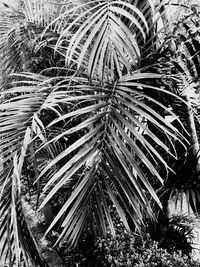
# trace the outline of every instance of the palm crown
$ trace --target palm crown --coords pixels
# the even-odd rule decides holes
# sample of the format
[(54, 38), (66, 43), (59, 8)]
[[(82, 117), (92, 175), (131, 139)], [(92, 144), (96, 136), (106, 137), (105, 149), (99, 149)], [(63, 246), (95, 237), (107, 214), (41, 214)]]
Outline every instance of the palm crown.
[[(1, 30), (2, 85), (1, 92), (0, 141), (3, 169), (1, 175), (2, 191), (0, 209), (5, 218), (1, 224), (2, 235), (7, 231), (12, 241), (13, 261), (21, 261), (21, 255), (29, 260), (33, 260), (24, 244), (23, 237), (19, 238), (20, 224), (17, 209), (20, 201), (22, 181), (26, 173), (26, 165), (31, 165), (34, 173), (30, 181), (38, 186), (40, 210), (60, 192), (65, 192), (65, 201), (49, 227), (48, 232), (59, 221), (61, 225), (61, 231), (57, 243), (67, 237), (69, 244), (76, 246), (83, 235), (87, 233), (88, 227), (93, 228), (98, 235), (106, 235), (109, 230), (115, 236), (115, 225), (111, 209), (116, 211), (128, 232), (133, 222), (135, 228), (139, 228), (145, 211), (152, 217), (150, 198), (162, 206), (151, 182), (155, 178), (162, 186), (165, 175), (171, 171), (168, 158), (177, 159), (176, 149), (179, 144), (185, 150), (187, 133), (181, 121), (167, 102), (159, 99), (177, 99), (185, 105), (183, 100), (167, 89), (166, 82), (174, 77), (159, 72), (148, 63), (157, 46), (156, 41), (156, 28), (157, 22), (154, 18), (155, 13), (160, 10), (162, 3), (155, 8), (151, 0), (141, 1), (65, 1), (50, 2), (29, 0), (21, 2), (19, 11), (11, 10), (9, 14), (3, 14), (1, 18), (4, 24)], [(173, 116), (179, 127), (166, 119), (167, 115)], [(10, 246), (7, 238), (4, 249)], [(165, 173), (164, 177), (159, 173), (161, 169)], [(13, 83), (9, 85), (7, 79)]]

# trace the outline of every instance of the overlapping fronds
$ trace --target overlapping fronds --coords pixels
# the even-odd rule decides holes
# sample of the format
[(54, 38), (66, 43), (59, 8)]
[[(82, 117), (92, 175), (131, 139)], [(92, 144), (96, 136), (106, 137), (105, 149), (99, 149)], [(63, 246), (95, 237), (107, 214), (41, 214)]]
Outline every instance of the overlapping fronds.
[(179, 78), (176, 77), (176, 86), (179, 94), (183, 96), (188, 104), (185, 106), (177, 99), (171, 104), (174, 110), (184, 124), (185, 124), (190, 135), (188, 138), (190, 142), (190, 145), (186, 154), (179, 152), (181, 155), (179, 161), (173, 163), (173, 168), (177, 174), (175, 175), (171, 174), (166, 182), (166, 193), (175, 196), (176, 201), (180, 200), (182, 204), (185, 196), (189, 207), (190, 204), (194, 213), (199, 213), (199, 203), (200, 195), (198, 179), (199, 179), (199, 171), (200, 167), (199, 154), (200, 149), (199, 144), (199, 134), (200, 130), (199, 119), (199, 92), (198, 88), (199, 84), (199, 77), (200, 59), (199, 55), (200, 51), (199, 33), (198, 29), (199, 25), (199, 17), (195, 12), (180, 19), (178, 23), (174, 25), (173, 32), (175, 35), (172, 39), (174, 48), (171, 52), (171, 48), (169, 45), (169, 51), (172, 56), (170, 60), (174, 66), (174, 72), (178, 73)]
[[(33, 132), (36, 132), (37, 128), (37, 113), (45, 100), (48, 92), (48, 86), (46, 87), (40, 88), (40, 86), (34, 86), (34, 80), (32, 85), (26, 85), (18, 87), (15, 87), (7, 91), (3, 91), (1, 94), (2, 98), (5, 96), (3, 103), (1, 103), (0, 109), (1, 113), (0, 124), (1, 131), (0, 134), (1, 154), (3, 159), (1, 164), (7, 164), (13, 157), (13, 153), (20, 153), (22, 143), (27, 127), (32, 127)], [(7, 99), (8, 94), (11, 98)]]
[(37, 246), (33, 237), (31, 233), (28, 228), (23, 212), (21, 200), (21, 173), (24, 161), (28, 146), (31, 140), (31, 129), (27, 127), (23, 142), (21, 146), (21, 150), (17, 157), (16, 152), (10, 161), (14, 160), (12, 166), (6, 164), (4, 173), (2, 178), (4, 178), (1, 182), (0, 209), (0, 216), (1, 220), (0, 225), (0, 239), (3, 239), (3, 243), (0, 256), (4, 260), (5, 264), (9, 264), (11, 266), (22, 266), (26, 267), (33, 266), (48, 266), (43, 260), (40, 254), (39, 254)]
[[(35, 150), (39, 149), (35, 156), (41, 163), (37, 180), (47, 175), (48, 180), (43, 189), (44, 200), (41, 207), (51, 200), (60, 189), (69, 184), (73, 184), (69, 197), (55, 218), (50, 228), (59, 220), (62, 220), (63, 230), (59, 239), (67, 235), (70, 242), (76, 244), (85, 228), (89, 214), (93, 217), (101, 232), (105, 235), (108, 226), (113, 236), (115, 232), (112, 218), (109, 212), (110, 203), (115, 206), (120, 217), (129, 231), (129, 226), (126, 216), (130, 217), (137, 227), (142, 218), (142, 210), (145, 209), (149, 214), (151, 209), (147, 193), (160, 205), (159, 200), (148, 180), (148, 175), (156, 177), (162, 185), (163, 180), (156, 167), (158, 161), (167, 171), (169, 166), (154, 147), (158, 147), (176, 159), (176, 154), (153, 132), (147, 127), (149, 122), (173, 140), (183, 140), (183, 136), (162, 116), (150, 107), (149, 103), (151, 102), (167, 113), (172, 115), (181, 124), (178, 118), (166, 107), (153, 98), (145, 94), (145, 90), (158, 91), (168, 94), (164, 89), (146, 83), (147, 79), (160, 79), (161, 75), (135, 72), (131, 75), (125, 75), (114, 84), (101, 85), (96, 81), (89, 85), (87, 79), (79, 77), (48, 78), (35, 76), (31, 74), (24, 74), (27, 80), (17, 82), (15, 87), (3, 93), (13, 95), (1, 105), (1, 145), (3, 153), (3, 163), (8, 165), (14, 154), (19, 151), (28, 126), (40, 142), (35, 142)], [(52, 158), (50, 154), (49, 159), (39, 160), (40, 151), (50, 149), (50, 145), (59, 142), (64, 144), (59, 154)], [(50, 109), (54, 114), (46, 126), (43, 114)], [(27, 155), (33, 158), (31, 142), (29, 143), (30, 151)], [(60, 132), (56, 134), (46, 134), (54, 131), (60, 127)], [(95, 212), (96, 207), (100, 209), (100, 213)]]
[(1, 13), (0, 20), (0, 34), (1, 38), (0, 39), (0, 57), (2, 62), (1, 65), (1, 74), (7, 72), (5, 73), (9, 73), (11, 69), (18, 70), (16, 69), (20, 70), (20, 67), (23, 65), (22, 60), (22, 55), (19, 47), (18, 46), (19, 42), (22, 44), (23, 42), (21, 39), (21, 43), (20, 41), (20, 35), (16, 36), (16, 31), (20, 32), (19, 29), (19, 24), (23, 14), (19, 13), (18, 13), (14, 15), (13, 12), (6, 11), (2, 11)]
[[(55, 46), (56, 51), (64, 53), (66, 61), (66, 65), (71, 67), (75, 65), (78, 70), (87, 71), (87, 75), (91, 77), (98, 76), (100, 80), (114, 79), (120, 77), (124, 74), (130, 73), (131, 69), (139, 65), (140, 59), (140, 44), (141, 40), (145, 41), (149, 31), (148, 21), (144, 14), (147, 6), (151, 10), (151, 5), (147, 5), (148, 1), (145, 1), (146, 5), (143, 6), (143, 9), (138, 7), (136, 3), (129, 1), (86, 1), (82, 4), (75, 6), (67, 6), (66, 11), (49, 24), (46, 30), (51, 27), (56, 28), (60, 35)], [(62, 18), (69, 21), (64, 27), (59, 23)]]
[(37, 119), (37, 114), (46, 97), (48, 91), (43, 86), (43, 90), (39, 93), (41, 89), (38, 85), (39, 81), (29, 81), (23, 85), (25, 86), (16, 87), (0, 93), (3, 100), (0, 107), (1, 112), (0, 121), (0, 129), (1, 165), (3, 169), (1, 173), (0, 183), (1, 187), (0, 210), (0, 217), (3, 218), (0, 224), (1, 239), (5, 237), (2, 253), (6, 258), (5, 260), (10, 262), (11, 265), (16, 264), (16, 266), (45, 266), (37, 250), (37, 247), (25, 221), (21, 204), (21, 179), (25, 155), (29, 152), (32, 157), (33, 149), (32, 138), (39, 135), (39, 138), (41, 138), (39, 119)]
[[(53, 49), (53, 55), (59, 54), (64, 58), (60, 67), (67, 75), (54, 77), (53, 67), (58, 69), (57, 61), (52, 67), (50, 59), (48, 71), (44, 68), (38, 70), (48, 75), (48, 77), (31, 73), (18, 74), (14, 76), (16, 80), (9, 88), (1, 92), (2, 103), (0, 107), (0, 149), (5, 172), (1, 175), (1, 183), (12, 180), (13, 170), (13, 161), (20, 158), (22, 145), (27, 133), (30, 129), (30, 138), (27, 144), (26, 155), (27, 162), (32, 162), (35, 172), (34, 183), (44, 181), (41, 209), (63, 188), (67, 188), (67, 199), (56, 215), (48, 231), (59, 221), (61, 228), (61, 233), (57, 242), (66, 237), (69, 243), (75, 246), (87, 230), (87, 222), (91, 220), (97, 234), (105, 235), (109, 232), (115, 236), (115, 227), (111, 210), (114, 208), (127, 230), (130, 230), (130, 220), (137, 228), (141, 224), (144, 211), (152, 215), (149, 199), (153, 199), (160, 206), (160, 202), (148, 177), (152, 177), (162, 185), (163, 179), (158, 170), (158, 163), (166, 173), (171, 170), (160, 151), (175, 159), (177, 155), (173, 143), (179, 143), (184, 147), (185, 137), (166, 119), (165, 115), (171, 115), (181, 128), (185, 129), (180, 120), (169, 107), (158, 101), (154, 94), (160, 93), (176, 97), (173, 93), (166, 91), (162, 82), (162, 75), (154, 73), (144, 73), (144, 69), (139, 68), (141, 57), (141, 46), (146, 42), (153, 30), (150, 24), (153, 12), (153, 1), (123, 1), (119, 0), (105, 1), (65, 1), (50, 3), (29, 0), (22, 1), (23, 21), (27, 21), (28, 34), (33, 31), (33, 37), (40, 41), (38, 46), (46, 51)], [(8, 57), (10, 48), (6, 50), (5, 41), (3, 45)], [(17, 42), (17, 48), (20, 52), (21, 41)], [(14, 35), (21, 39), (14, 28)], [(6, 209), (4, 203), (0, 210)], [(165, 136), (166, 140), (161, 139)]]
[[(69, 198), (63, 206), (50, 227), (62, 219), (63, 231), (59, 239), (66, 235), (72, 244), (76, 244), (87, 222), (88, 214), (92, 215), (102, 233), (105, 233), (108, 225), (113, 235), (115, 231), (108, 209), (110, 201), (116, 208), (125, 226), (129, 229), (125, 213), (129, 215), (137, 226), (142, 217), (140, 207), (145, 208), (149, 213), (151, 209), (146, 193), (150, 194), (159, 205), (160, 203), (146, 175), (153, 175), (162, 183), (163, 181), (155, 167), (158, 161), (168, 170), (167, 164), (154, 147), (151, 141), (175, 158), (176, 156), (165, 143), (148, 128), (147, 120), (170, 138), (181, 141), (183, 137), (167, 120), (152, 109), (145, 103), (145, 99), (172, 115), (181, 124), (178, 118), (166, 107), (144, 93), (144, 88), (149, 90), (167, 92), (161, 88), (151, 86), (145, 83), (145, 79), (160, 79), (161, 75), (151, 74), (141, 74), (137, 72), (132, 75), (124, 76), (122, 80), (112, 84), (100, 86), (98, 82), (88, 85), (88, 79), (76, 77), (65, 78), (54, 87), (41, 108), (55, 111), (56, 116), (47, 127), (51, 133), (54, 126), (62, 125), (62, 131), (43, 144), (41, 150), (56, 142), (64, 142), (66, 148), (43, 168), (38, 179), (48, 174), (49, 179), (43, 189), (45, 198), (41, 207), (51, 200), (62, 187), (73, 184)], [(57, 112), (57, 108), (66, 104), (67, 112), (63, 113), (63, 109)], [(92, 208), (101, 208), (102, 213), (91, 213)], [(55, 165), (61, 168), (55, 172), (49, 172)]]
[[(9, 6), (0, 12), (0, 47), (1, 69), (1, 74), (6, 75), (12, 72), (27, 71), (40, 71), (42, 67), (38, 64), (45, 66), (45, 61), (52, 61), (52, 55), (47, 50), (43, 49), (46, 44), (53, 40), (58, 38), (58, 35), (56, 29), (50, 28), (46, 33), (41, 40), (41, 35), (44, 29), (59, 15), (63, 12), (63, 5), (73, 1), (66, 1), (64, 0), (59, 4), (53, 1), (52, 2), (42, 1), (36, 1), (30, 0), (28, 1), (20, 1), (19, 11)], [(48, 38), (48, 42), (44, 41)]]

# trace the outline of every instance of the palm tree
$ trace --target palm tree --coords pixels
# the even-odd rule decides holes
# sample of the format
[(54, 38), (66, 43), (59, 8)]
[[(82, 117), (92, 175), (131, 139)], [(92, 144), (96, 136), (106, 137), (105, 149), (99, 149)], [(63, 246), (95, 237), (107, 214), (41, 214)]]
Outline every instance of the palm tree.
[[(154, 200), (161, 208), (161, 203), (155, 191), (154, 184), (158, 188), (163, 184), (165, 175), (171, 171), (168, 158), (177, 160), (176, 148), (181, 147), (183, 151), (187, 150), (187, 135), (184, 125), (165, 99), (175, 99), (185, 105), (184, 101), (167, 87), (167, 81), (176, 79), (169, 73), (159, 72), (159, 57), (152, 63), (152, 58), (159, 53), (158, 37), (163, 40), (158, 34), (156, 26), (157, 22), (155, 14), (161, 10), (163, 2), (154, 7), (152, 0), (138, 1), (105, 0), (95, 1), (74, 1), (66, 0), (49, 2), (28, 0), (21, 1), (19, 10), (11, 10), (1, 15), (1, 42), (0, 51), (2, 78), (1, 86), (0, 147), (3, 168), (0, 180), (1, 184), (0, 215), (3, 219), (0, 225), (0, 239), (6, 235), (2, 251), (10, 262), (20, 266), (45, 266), (26, 224), (21, 203), (23, 181), (37, 187), (39, 210), (43, 208), (60, 194), (64, 194), (64, 202), (47, 230), (48, 233), (59, 222), (61, 230), (56, 245), (66, 239), (70, 246), (75, 246), (91, 231), (97, 235), (105, 236), (110, 232), (114, 237), (116, 231), (112, 210), (113, 208), (128, 231), (140, 229), (144, 213), (153, 216), (152, 206), (150, 200)], [(175, 125), (166, 119), (167, 115), (173, 116)], [(35, 174), (30, 177), (27, 167)]]
[(174, 47), (172, 50), (171, 45), (167, 47), (170, 58), (167, 59), (172, 63), (174, 73), (178, 74), (178, 83), (174, 84), (174, 87), (187, 103), (186, 107), (175, 99), (175, 102), (171, 104), (175, 113), (177, 114), (185, 126), (190, 135), (188, 136), (189, 144), (187, 148), (187, 154), (177, 148), (177, 152), (180, 156), (179, 160), (173, 163), (173, 170), (176, 172), (171, 174), (165, 182), (164, 192), (168, 194), (167, 201), (169, 196), (176, 196), (176, 201), (181, 198), (181, 203), (185, 195), (188, 203), (188, 210), (190, 205), (194, 213), (198, 214), (199, 210), (199, 172), (200, 168), (199, 153), (200, 149), (199, 144), (199, 95), (198, 87), (199, 85), (199, 68), (200, 64), (199, 57), (199, 34), (197, 30), (199, 23), (199, 16), (193, 8), (189, 9), (188, 6), (181, 5), (186, 12), (182, 12), (183, 16), (171, 27), (170, 38), (172, 38)]

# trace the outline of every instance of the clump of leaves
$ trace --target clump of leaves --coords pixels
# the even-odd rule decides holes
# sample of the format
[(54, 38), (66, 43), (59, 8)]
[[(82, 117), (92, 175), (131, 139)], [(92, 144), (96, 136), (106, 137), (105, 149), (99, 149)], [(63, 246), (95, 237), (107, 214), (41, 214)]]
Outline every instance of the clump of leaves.
[(192, 230), (193, 228), (191, 222), (189, 225), (189, 219), (185, 216), (175, 216), (168, 218), (163, 216), (163, 222), (159, 221), (158, 223), (149, 220), (143, 234), (139, 233), (139, 234), (128, 232), (120, 223), (119, 218), (116, 217), (116, 223), (117, 229), (116, 236), (114, 237), (108, 233), (106, 238), (99, 237), (95, 240), (92, 234), (88, 235), (79, 245), (76, 249), (68, 247), (67, 243), (62, 246), (59, 250), (59, 253), (63, 260), (68, 266), (73, 267), (78, 266), (83, 267), (87, 266), (100, 267), (125, 267), (129, 266), (134, 267), (169, 267), (195, 267), (200, 266), (200, 262), (193, 260), (191, 256), (192, 248)]
[(97, 260), (96, 266), (113, 267), (129, 266), (140, 267), (173, 267), (195, 267), (199, 266), (200, 262), (194, 260), (189, 256), (185, 255), (180, 251), (175, 251), (170, 253), (165, 249), (159, 247), (159, 243), (152, 240), (149, 236), (144, 240), (138, 244), (138, 242), (133, 234), (123, 233), (125, 234), (119, 235), (115, 238), (105, 239), (99, 239), (98, 241), (96, 253), (98, 255)]
[(168, 217), (165, 213), (161, 212), (158, 217), (157, 220), (147, 220), (147, 231), (149, 234), (152, 240), (158, 242), (159, 246), (162, 248), (167, 250), (167, 252), (172, 253), (175, 251), (180, 251), (185, 255), (189, 255), (192, 251), (192, 245), (194, 237), (193, 233), (194, 223), (193, 219), (189, 218), (186, 216), (181, 214), (179, 215), (175, 215), (171, 217)]

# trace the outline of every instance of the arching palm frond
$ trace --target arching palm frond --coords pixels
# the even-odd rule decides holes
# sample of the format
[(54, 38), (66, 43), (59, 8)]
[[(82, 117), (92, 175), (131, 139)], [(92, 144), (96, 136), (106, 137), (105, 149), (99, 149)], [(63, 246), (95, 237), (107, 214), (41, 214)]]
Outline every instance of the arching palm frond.
[[(147, 191), (158, 204), (160, 203), (146, 175), (152, 175), (163, 183), (155, 165), (158, 161), (168, 170), (168, 165), (151, 143), (149, 137), (159, 147), (172, 156), (176, 157), (166, 144), (148, 128), (147, 120), (167, 135), (169, 139), (181, 140), (183, 136), (164, 118), (145, 104), (145, 99), (157, 105), (166, 112), (171, 113), (166, 107), (144, 93), (143, 89), (165, 92), (163, 89), (146, 84), (145, 79), (160, 79), (160, 75), (134, 73), (134, 75), (127, 75), (115, 84), (100, 86), (98, 82), (89, 85), (87, 79), (76, 77), (65, 78), (57, 84), (48, 96), (41, 109), (50, 109), (55, 111), (57, 118), (52, 120), (47, 127), (51, 131), (54, 126), (63, 125), (61, 133), (49, 139), (40, 150), (56, 142), (64, 142), (66, 147), (63, 151), (48, 163), (41, 171), (38, 179), (48, 174), (48, 181), (43, 188), (44, 200), (41, 207), (45, 206), (63, 187), (72, 185), (69, 197), (53, 221), (50, 230), (61, 219), (63, 230), (59, 239), (67, 235), (69, 241), (74, 245), (78, 242), (82, 231), (84, 231), (87, 223), (88, 214), (97, 207), (101, 208), (102, 213), (92, 213), (93, 219), (99, 227), (99, 231), (105, 234), (108, 225), (113, 235), (115, 231), (108, 209), (110, 202), (114, 205), (125, 226), (130, 229), (125, 213), (131, 218), (136, 226), (142, 218), (139, 206), (149, 212), (151, 210), (146, 193)], [(60, 114), (55, 110), (63, 105), (67, 105), (67, 112), (61, 109)], [(55, 172), (49, 171), (57, 165), (61, 168)], [(178, 118), (173, 114), (176, 119), (181, 124)]]
[(15, 266), (21, 266), (22, 262), (24, 261), (25, 266), (30, 266), (30, 260), (33, 267), (38, 265), (41, 259), (36, 246), (26, 224), (21, 206), (21, 179), (25, 156), (31, 144), (33, 136), (38, 135), (40, 136), (40, 127), (37, 123), (37, 113), (45, 100), (47, 95), (47, 88), (42, 90), (39, 86), (36, 86), (36, 81), (31, 82), (30, 79), (27, 85), (16, 87), (0, 93), (4, 96), (0, 108), (1, 112), (0, 121), (0, 135), (1, 165), (3, 169), (1, 173), (0, 184), (1, 188), (0, 207), (0, 214), (3, 219), (0, 223), (0, 228), (1, 238), (6, 236), (2, 252), (10, 263), (11, 264), (18, 264)]
[[(41, 88), (33, 86), (26, 86), (21, 87), (16, 87), (7, 91), (1, 92), (5, 97), (4, 101), (1, 105), (1, 116), (0, 123), (1, 131), (0, 135), (1, 141), (1, 152), (3, 159), (4, 159), (2, 163), (6, 165), (13, 156), (13, 153), (19, 153), (21, 148), (21, 144), (25, 134), (27, 127), (31, 126), (34, 132), (34, 115), (39, 111), (41, 106), (46, 98), (47, 92), (47, 88), (40, 90)], [(7, 98), (7, 94), (10, 94), (12, 96), (12, 100)]]
[[(114, 80), (114, 77), (120, 77), (124, 74), (129, 73), (134, 66), (138, 66), (140, 59), (140, 52), (139, 43), (140, 39), (145, 40), (149, 29), (147, 21), (141, 10), (136, 6), (128, 1), (111, 1), (109, 2), (101, 0), (102, 1), (89, 1), (80, 5), (67, 8), (66, 12), (57, 17), (47, 28), (53, 27), (57, 27), (58, 21), (63, 17), (67, 18), (70, 17), (74, 19), (66, 24), (65, 27), (59, 28), (60, 35), (55, 48), (58, 51), (64, 48), (67, 67), (75, 63), (78, 69), (82, 68), (87, 70), (87, 74), (91, 77), (97, 75), (100, 80), (107, 78)], [(80, 8), (84, 8), (82, 12), (79, 12)]]
[[(168, 114), (173, 114), (175, 119), (181, 124), (178, 118), (168, 108), (151, 97), (145, 94), (146, 90), (168, 92), (161, 88), (149, 85), (145, 80), (162, 78), (157, 74), (136, 72), (131, 75), (126, 75), (113, 84), (99, 85), (98, 81), (89, 84), (87, 78), (75, 77), (67, 77), (47, 78), (25, 73), (12, 89), (4, 91), (4, 95), (10, 97), (2, 103), (1, 130), (1, 144), (4, 165), (12, 166), (13, 153), (20, 155), (22, 141), (29, 126), (33, 136), (37, 137), (38, 141), (34, 142), (35, 150), (40, 149), (35, 155), (37, 162), (41, 162), (38, 172), (38, 177), (36, 182), (47, 175), (48, 179), (43, 189), (44, 200), (41, 208), (47, 203), (64, 187), (68, 187), (69, 196), (52, 223), (51, 228), (60, 220), (62, 221), (62, 232), (58, 241), (67, 236), (70, 243), (75, 246), (85, 230), (90, 213), (100, 234), (106, 234), (108, 226), (113, 236), (115, 232), (113, 219), (109, 211), (109, 206), (114, 206), (128, 231), (129, 229), (128, 216), (137, 227), (142, 219), (142, 209), (151, 214), (151, 209), (147, 192), (160, 206), (160, 202), (152, 186), (149, 182), (147, 176), (155, 176), (162, 185), (163, 180), (155, 166), (160, 162), (166, 170), (169, 170), (167, 163), (160, 155), (156, 147), (160, 148), (167, 153), (176, 158), (174, 152), (148, 126), (148, 121), (167, 135), (169, 139), (183, 141), (183, 136), (162, 116), (146, 104), (146, 100), (153, 103)], [(50, 145), (60, 142), (64, 144), (58, 154), (53, 157), (49, 153), (49, 158), (41, 160), (40, 151), (44, 150), (51, 151)], [(45, 115), (46, 110), (54, 113), (48, 124)], [(33, 153), (30, 139), (28, 156), (32, 157)], [(60, 132), (55, 135), (45, 133), (50, 133), (59, 128)], [(101, 210), (100, 214), (95, 212), (96, 208)], [(151, 145), (153, 140), (156, 146)]]
[[(170, 170), (167, 161), (161, 156), (160, 151), (176, 160), (176, 152), (172, 143), (179, 143), (184, 147), (185, 139), (175, 126), (166, 120), (165, 115), (172, 115), (184, 132), (184, 127), (180, 120), (167, 105), (158, 101), (154, 94), (160, 93), (175, 96), (174, 94), (166, 91), (162, 82), (163, 76), (153, 73), (143, 73), (144, 69), (139, 69), (141, 58), (141, 48), (154, 31), (151, 27), (153, 8), (152, 1), (123, 1), (119, 0), (105, 1), (72, 1), (50, 2), (45, 7), (45, 1), (22, 1), (22, 25), (17, 23), (18, 29), (28, 33), (27, 37), (35, 50), (35, 44), (46, 52), (50, 47), (54, 61), (57, 51), (62, 57), (60, 69), (64, 70), (64, 75), (55, 75), (51, 71), (59, 66), (58, 62), (49, 61), (48, 71), (43, 65), (35, 72), (48, 73), (48, 77), (30, 73), (16, 74), (11, 89), (5, 89), (1, 94), (2, 103), (0, 107), (0, 149), (5, 172), (0, 176), (4, 190), (13, 176), (13, 160), (23, 168), (21, 153), (25, 153), (22, 144), (30, 128), (30, 136), (26, 148), (26, 160), (33, 163), (35, 171), (34, 182), (46, 181), (42, 184), (41, 209), (62, 190), (66, 190), (65, 201), (56, 215), (48, 231), (58, 222), (61, 226), (61, 233), (57, 242), (66, 238), (71, 245), (75, 246), (86, 231), (90, 223), (97, 233), (105, 236), (109, 232), (115, 236), (115, 226), (112, 211), (113, 208), (129, 232), (132, 223), (137, 228), (141, 223), (143, 210), (152, 216), (149, 199), (153, 199), (157, 204), (162, 206), (148, 177), (152, 177), (162, 185), (163, 179), (157, 168), (158, 163), (166, 173)], [(17, 52), (23, 43), (22, 34), (17, 34), (16, 27), (10, 32), (14, 35)], [(2, 201), (1, 212), (11, 203)], [(5, 51), (8, 63), (11, 58), (4, 42)], [(10, 30), (11, 21), (7, 23)], [(6, 230), (3, 223), (1, 228)], [(167, 141), (162, 140), (163, 135)], [(162, 133), (162, 137), (158, 133)]]

